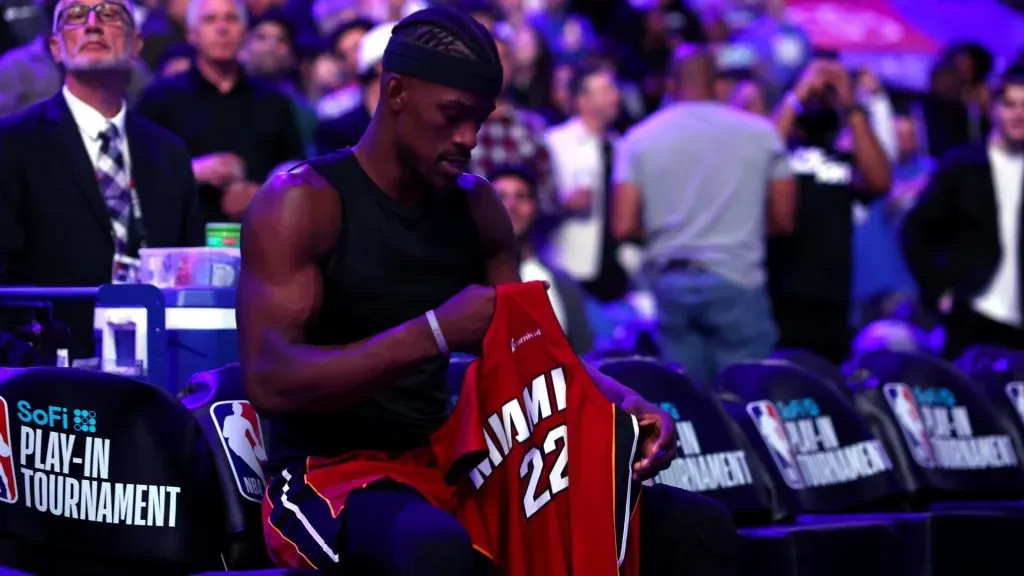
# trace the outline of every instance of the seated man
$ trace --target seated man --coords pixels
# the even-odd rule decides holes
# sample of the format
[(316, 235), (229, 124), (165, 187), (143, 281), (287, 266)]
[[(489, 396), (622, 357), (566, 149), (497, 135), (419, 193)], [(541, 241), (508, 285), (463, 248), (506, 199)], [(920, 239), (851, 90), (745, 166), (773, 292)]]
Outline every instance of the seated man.
[[(449, 510), (431, 503), (424, 492), (443, 483), (428, 439), (446, 420), (449, 398), (445, 393), (446, 353), (478, 351), (495, 310), (495, 284), (520, 282), (516, 241), (507, 215), (487, 181), (465, 173), (480, 125), (493, 109), (503, 74), (494, 41), (484, 28), (460, 12), (432, 7), (409, 16), (396, 26), (383, 59), (381, 98), (366, 133), (354, 149), (339, 151), (272, 179), (254, 198), (246, 218), (237, 311), (243, 372), (249, 401), (270, 421), (269, 485), (264, 503), (266, 540), (272, 556), (279, 565), (376, 575), (475, 574), (477, 559), (466, 531)], [(736, 569), (738, 536), (725, 508), (704, 497), (662, 487), (645, 489), (641, 513), (641, 563), (650, 574), (667, 572), (662, 566), (684, 567), (692, 574), (729, 574)], [(588, 369), (594, 383), (609, 400), (639, 419), (642, 438), (634, 475), (643, 481), (666, 467), (677, 451), (674, 423), (668, 414), (596, 370)]]
[(531, 238), (532, 229), (538, 210), (537, 201), (536, 180), (526, 167), (506, 166), (492, 171), (489, 176), (492, 186), (508, 212), (518, 244), (520, 278), (524, 281), (546, 281), (550, 285), (548, 295), (557, 318), (576, 354), (584, 354), (592, 350), (594, 337), (586, 314), (584, 293), (575, 280), (563, 271), (542, 262), (538, 256)]

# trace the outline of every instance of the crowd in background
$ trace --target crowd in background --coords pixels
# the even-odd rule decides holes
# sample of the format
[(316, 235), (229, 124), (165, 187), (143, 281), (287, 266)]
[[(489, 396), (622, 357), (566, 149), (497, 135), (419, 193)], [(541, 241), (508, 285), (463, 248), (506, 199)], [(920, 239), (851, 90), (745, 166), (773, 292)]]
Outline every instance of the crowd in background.
[[(800, 27), (787, 20), (783, 0), (732, 0), (692, 6), (685, 0), (433, 0), (469, 12), (495, 34), (505, 71), (505, 88), (492, 115), (481, 126), (470, 169), (489, 178), (507, 208), (521, 244), (522, 277), (549, 280), (554, 311), (578, 351), (655, 348), (704, 379), (733, 361), (765, 355), (777, 344), (805, 346), (839, 362), (848, 356), (854, 330), (880, 318), (897, 317), (931, 330), (949, 310), (946, 294), (923, 297), (903, 257), (899, 232), (902, 221), (932, 179), (939, 158), (964, 145), (983, 144), (992, 128), (994, 58), (981, 46), (969, 43), (950, 47), (936, 59), (928, 92), (886, 88), (871, 69), (845, 69), (837, 55), (817, 50)], [(357, 143), (379, 101), (382, 56), (394, 22), (428, 4), (423, 0), (144, 0), (134, 6), (134, 22), (144, 41), (127, 89), (127, 101), (138, 113), (182, 139), (189, 150), (204, 222), (238, 221), (263, 181), (299, 161)], [(0, 0), (10, 18), (0, 21), (0, 116), (14, 115), (60, 91), (63, 79), (48, 42), (58, 0)]]

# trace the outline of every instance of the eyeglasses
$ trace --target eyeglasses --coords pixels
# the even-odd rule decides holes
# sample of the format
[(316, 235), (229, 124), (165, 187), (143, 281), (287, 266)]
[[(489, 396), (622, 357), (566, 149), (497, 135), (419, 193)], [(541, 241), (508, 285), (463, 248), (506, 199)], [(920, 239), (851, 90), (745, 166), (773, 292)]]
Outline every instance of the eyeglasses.
[(86, 25), (91, 13), (96, 13), (98, 21), (102, 24), (113, 26), (125, 26), (133, 23), (132, 16), (124, 5), (116, 2), (104, 2), (96, 5), (73, 4), (59, 14), (58, 23), (61, 26), (77, 27)]

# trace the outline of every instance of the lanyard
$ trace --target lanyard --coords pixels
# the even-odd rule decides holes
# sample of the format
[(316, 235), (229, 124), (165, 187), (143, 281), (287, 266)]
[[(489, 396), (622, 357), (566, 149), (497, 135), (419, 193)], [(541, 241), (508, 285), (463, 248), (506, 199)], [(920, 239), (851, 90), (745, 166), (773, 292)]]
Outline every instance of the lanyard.
[(131, 207), (130, 219), (132, 220), (132, 226), (135, 230), (137, 236), (138, 248), (142, 249), (147, 247), (147, 232), (142, 215), (141, 204), (137, 193), (134, 178), (129, 183), (129, 188)]

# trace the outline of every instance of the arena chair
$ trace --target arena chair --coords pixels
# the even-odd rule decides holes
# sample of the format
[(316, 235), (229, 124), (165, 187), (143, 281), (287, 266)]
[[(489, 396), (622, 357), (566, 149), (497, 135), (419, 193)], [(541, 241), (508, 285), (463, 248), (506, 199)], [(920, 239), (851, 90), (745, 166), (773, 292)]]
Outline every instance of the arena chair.
[(954, 365), (965, 373), (973, 377), (978, 370), (985, 371), (989, 370), (992, 365), (994, 360), (1005, 357), (1013, 352), (1003, 346), (992, 344), (981, 344), (970, 347), (958, 358), (954, 361)]
[[(850, 520), (835, 524), (770, 526), (775, 510), (795, 512), (793, 505), (779, 504), (767, 469), (738, 424), (725, 413), (715, 396), (690, 380), (683, 372), (652, 358), (611, 359), (598, 365), (602, 371), (636, 390), (648, 400), (658, 404), (679, 421), (680, 444), (676, 459), (668, 470), (657, 477), (656, 481), (703, 493), (720, 501), (733, 512), (746, 542), (743, 574), (885, 573), (886, 566), (894, 563), (888, 558), (899, 555), (893, 549), (892, 527), (886, 522)], [(746, 469), (747, 483), (728, 482), (731, 486), (714, 486), (715, 473), (738, 462)]]
[(655, 482), (705, 494), (723, 503), (732, 513), (739, 526), (763, 525), (770, 522), (772, 506), (769, 487), (759, 461), (751, 456), (746, 439), (710, 394), (692, 383), (684, 373), (653, 358), (634, 357), (606, 360), (595, 365), (603, 372), (635, 390), (647, 400), (660, 406), (675, 418), (680, 441), (676, 457), (668, 469), (657, 476)]
[(847, 383), (847, 377), (839, 366), (835, 366), (832, 362), (809, 350), (797, 348), (785, 348), (774, 351), (772, 358), (783, 360), (793, 363), (818, 376), (848, 398), (853, 398)]
[(246, 398), (239, 363), (231, 363), (221, 368), (197, 373), (190, 378), (182, 393), (182, 402), (193, 414), (199, 423), (212, 451), (220, 487), (225, 502), (226, 540), (223, 552), (225, 565), (230, 569), (247, 569), (268, 568), (272, 566), (264, 544), (261, 505), (266, 483), (262, 467), (266, 459), (266, 446), (262, 420)]
[[(896, 370), (897, 364), (890, 358), (905, 358), (909, 363), (906, 367), (913, 380), (926, 384), (936, 376), (935, 372), (914, 367), (917, 363), (949, 370), (949, 365), (925, 352), (882, 352), (873, 352), (851, 362), (845, 371), (846, 387), (852, 396), (852, 405), (873, 434), (885, 444), (902, 485), (910, 494), (909, 509), (928, 513), (885, 515), (898, 523), (905, 540), (926, 543), (930, 552), (925, 560), (928, 574), (958, 574), (964, 567), (960, 559), (972, 557), (972, 569), (977, 573), (1004, 574), (1010, 554), (1005, 548), (992, 548), (994, 543), (1007, 541), (1010, 534), (1020, 534), (1021, 524), (1016, 518), (1007, 517), (1018, 504), (995, 502), (970, 502), (968, 498), (995, 498), (999, 493), (983, 496), (971, 491), (957, 495), (956, 491), (940, 494), (915, 470), (916, 464), (909, 450), (908, 438), (917, 438), (915, 446), (927, 446), (928, 438), (920, 424), (913, 433), (904, 433), (885, 394), (889, 393), (869, 367), (890, 366), (888, 372), (899, 381)], [(797, 522), (836, 521), (834, 516), (818, 514), (813, 516), (799, 516)], [(823, 366), (814, 366), (830, 375), (836, 372)], [(992, 552), (980, 557), (976, 551), (991, 548)], [(904, 419), (909, 418), (907, 405), (900, 409)], [(947, 478), (946, 486), (955, 485), (959, 481)]]
[(968, 376), (951, 364), (939, 358), (920, 352), (877, 351), (865, 355), (856, 361), (855, 367), (872, 375), (856, 388), (858, 410), (875, 432), (887, 445), (905, 485), (923, 505), (951, 501), (985, 501), (1018, 500), (1024, 497), (1024, 471), (1021, 467), (1021, 446), (1015, 442), (1006, 418), (998, 417), (992, 405)]
[[(922, 517), (901, 515), (907, 495), (894, 472), (885, 448), (859, 419), (848, 398), (832, 383), (792, 362), (776, 359), (738, 364), (725, 369), (716, 379), (715, 386), (720, 392), (725, 410), (740, 427), (770, 472), (771, 481), (776, 491), (776, 515), (786, 518), (795, 525), (814, 530), (807, 538), (812, 564), (828, 561), (829, 556), (817, 557), (823, 546), (831, 546), (830, 553), (854, 563), (882, 562), (883, 569), (902, 573), (926, 574), (927, 533)], [(861, 556), (855, 552), (862, 544), (852, 545), (858, 538), (864, 541), (882, 541), (885, 558)], [(862, 532), (838, 535), (841, 528), (860, 527)], [(828, 535), (830, 529), (838, 540), (833, 542)], [(838, 569), (849, 570), (844, 561)]]
[(216, 475), (212, 454), (197, 422), (183, 406), (161, 388), (119, 376), (64, 368), (0, 369), (0, 432), (4, 441), (0, 449), (0, 468), (3, 472), (0, 512), (0, 565), (36, 574), (144, 574), (157, 576), (187, 574), (223, 567), (219, 551), (223, 538), (221, 494), (215, 489)]

